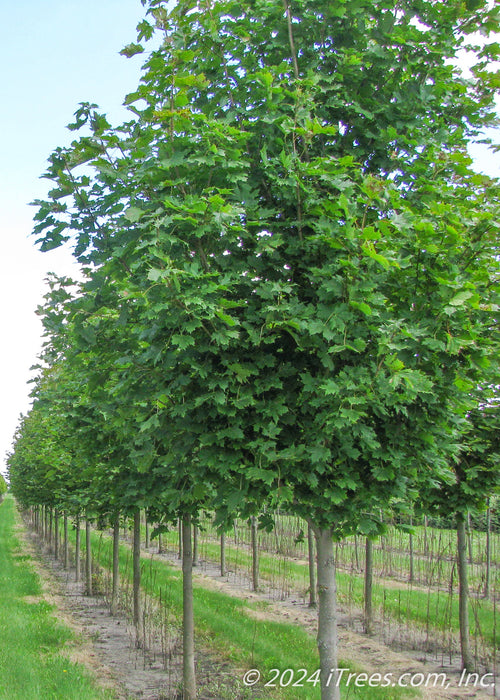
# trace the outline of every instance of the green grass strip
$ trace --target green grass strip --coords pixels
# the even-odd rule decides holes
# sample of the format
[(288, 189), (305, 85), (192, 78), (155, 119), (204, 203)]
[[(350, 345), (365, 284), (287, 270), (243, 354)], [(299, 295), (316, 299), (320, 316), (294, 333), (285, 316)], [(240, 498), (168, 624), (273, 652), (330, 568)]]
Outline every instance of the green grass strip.
[[(421, 587), (405, 586), (387, 586), (375, 580), (373, 584), (373, 607), (394, 620), (404, 620), (439, 633), (451, 631), (459, 634), (459, 609), (458, 592), (455, 588), (453, 595), (446, 591), (425, 590)], [(494, 614), (493, 603), (487, 600), (471, 598), (469, 604), (470, 636), (478, 634), (489, 644), (496, 648), (500, 645), (500, 630)], [(364, 603), (364, 584), (363, 577), (353, 573), (337, 571), (337, 593), (340, 606), (351, 604), (362, 610)], [(306, 590), (309, 584), (308, 564), (280, 557), (281, 575), (294, 590)], [(251, 554), (248, 550), (237, 549), (226, 543), (226, 554), (227, 566), (233, 570), (240, 569), (251, 571), (252, 561)], [(259, 553), (259, 571), (262, 578), (271, 581), (276, 578), (277, 565), (276, 556), (264, 553)], [(217, 562), (220, 552), (219, 544), (204, 542), (201, 548), (201, 555), (210, 561)], [(175, 544), (176, 533), (172, 531), (163, 535), (165, 543)]]
[(69, 629), (58, 622), (54, 616), (54, 607), (43, 600), (37, 600), (42, 592), (39, 578), (30, 563), (30, 556), (22, 553), (21, 546), (13, 531), (16, 523), (14, 500), (8, 496), (0, 506), (0, 700), (92, 700), (105, 700), (115, 696), (97, 687), (85, 667), (70, 662), (64, 654), (64, 647), (74, 636)]
[[(244, 670), (255, 668), (259, 670), (266, 681), (271, 679), (270, 669), (294, 669), (294, 679), (298, 680), (297, 670), (305, 668), (309, 678), (318, 668), (318, 655), (315, 639), (298, 625), (258, 619), (248, 602), (204, 587), (194, 581), (194, 611), (198, 640), (228, 660), (234, 668)], [(179, 568), (146, 555), (142, 559), (142, 588), (150, 595), (163, 601), (179, 621), (182, 614), (182, 578)], [(297, 700), (320, 700), (320, 687), (304, 680), (304, 686), (273, 689), (258, 685), (263, 694), (252, 695), (252, 700), (262, 700), (275, 697)], [(418, 695), (415, 690), (387, 687), (368, 687), (356, 688), (351, 684), (347, 692), (350, 700), (397, 700)], [(92, 532), (92, 553), (100, 565), (106, 569), (110, 569), (112, 542), (108, 535)], [(120, 544), (120, 574), (123, 580), (132, 581), (131, 553), (128, 545)], [(350, 663), (341, 662), (340, 666), (350, 668), (353, 673), (363, 670)]]

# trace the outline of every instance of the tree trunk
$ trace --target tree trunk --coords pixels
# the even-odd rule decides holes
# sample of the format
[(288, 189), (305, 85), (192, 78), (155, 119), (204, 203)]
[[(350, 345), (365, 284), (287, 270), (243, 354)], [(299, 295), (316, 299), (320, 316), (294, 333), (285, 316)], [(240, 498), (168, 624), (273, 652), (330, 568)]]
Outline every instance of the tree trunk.
[(145, 512), (145, 546), (146, 550), (148, 550), (150, 546), (150, 530), (149, 523), (147, 515), (147, 512)]
[(469, 597), (467, 563), (467, 545), (466, 522), (462, 514), (457, 514), (457, 543), (458, 555), (457, 559), (458, 567), (459, 591), (459, 616), (460, 636), (462, 663), (462, 668), (470, 672), (474, 672), (474, 661), (470, 646), (468, 608)]
[(63, 565), (64, 569), (68, 569), (69, 559), (69, 551), (68, 528), (68, 518), (66, 510), (63, 515), (63, 531), (64, 535), (63, 550)]
[(314, 547), (314, 533), (310, 524), (308, 524), (308, 552), (309, 574), (309, 608), (316, 608), (317, 604), (316, 575), (316, 565)]
[(319, 607), (318, 614), (318, 627), (317, 642), (320, 660), (321, 694), (321, 700), (340, 700), (340, 689), (337, 684), (338, 680), (338, 649), (336, 595), (336, 577), (332, 533), (330, 529), (319, 529), (315, 530), (317, 550), (317, 574)]
[(222, 532), (220, 538), (220, 569), (222, 577), (226, 576), (226, 555), (225, 538), (226, 540), (225, 532)]
[(184, 700), (196, 700), (196, 686), (195, 671), (194, 648), (194, 620), (192, 574), (193, 560), (191, 535), (192, 531), (190, 515), (184, 515), (182, 522), (182, 546), (183, 556), (182, 561), (183, 583), (183, 696)]
[(485, 577), (484, 594), (484, 598), (489, 599), (490, 595), (491, 581), (491, 514), (490, 501), (488, 498), (488, 506), (486, 514), (486, 568)]
[(365, 546), (365, 561), (364, 584), (364, 623), (365, 633), (369, 635), (373, 634), (373, 611), (372, 607), (373, 593), (373, 541), (367, 536)]
[(53, 547), (52, 546), (53, 536), (53, 513), (52, 508), (49, 508), (49, 529), (48, 540), (49, 548)]
[(75, 534), (75, 582), (80, 582), (81, 554), (81, 547), (80, 545), (81, 541), (80, 518), (79, 513), (76, 517), (75, 526), (76, 531)]
[(162, 536), (161, 531), (158, 535), (158, 554), (162, 554), (163, 553), (162, 544)]
[(140, 649), (143, 645), (143, 625), (140, 596), (141, 570), (140, 554), (141, 548), (141, 514), (139, 508), (134, 512), (133, 535), (133, 621), (136, 632), (136, 647)]
[(257, 519), (254, 515), (251, 518), (251, 537), (252, 559), (252, 581), (253, 591), (257, 591), (259, 586), (259, 561), (258, 546), (257, 523)]
[(119, 549), (120, 527), (120, 516), (118, 512), (115, 517), (113, 525), (113, 544), (112, 577), (112, 589), (110, 609), (112, 615), (116, 615), (118, 609), (119, 587)]
[(86, 518), (85, 528), (86, 536), (86, 564), (85, 568), (86, 580), (86, 594), (91, 597), (92, 593), (92, 569), (91, 546), (91, 528), (90, 521)]
[(199, 565), (198, 548), (198, 537), (199, 533), (198, 526), (194, 525), (192, 528), (193, 544), (193, 567), (197, 567)]
[(56, 560), (59, 558), (59, 544), (60, 540), (59, 535), (59, 510), (56, 508), (54, 512), (54, 556)]
[(468, 513), (467, 520), (467, 540), (468, 544), (469, 562), (472, 566), (473, 562), (473, 552), (472, 537), (471, 518), (470, 513)]

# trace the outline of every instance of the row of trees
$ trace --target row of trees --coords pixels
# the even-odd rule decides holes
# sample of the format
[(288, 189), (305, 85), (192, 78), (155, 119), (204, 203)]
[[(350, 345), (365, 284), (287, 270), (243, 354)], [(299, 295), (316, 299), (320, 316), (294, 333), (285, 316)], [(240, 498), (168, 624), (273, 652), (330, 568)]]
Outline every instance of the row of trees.
[[(37, 201), (35, 235), (43, 251), (70, 240), (82, 269), (82, 281), (52, 278), (42, 314), (47, 340), (33, 392), (33, 409), (22, 419), (9, 463), (11, 486), (20, 502), (60, 508), (73, 515), (136, 517), (142, 507), (156, 523), (183, 521), (185, 595), (190, 600), (190, 529), (203, 511), (213, 512), (221, 530), (235, 517), (260, 515), (261, 527), (272, 526), (270, 513), (277, 504), (307, 519), (316, 537), (322, 698), (337, 700), (340, 690), (327, 677), (337, 666), (334, 539), (356, 532), (372, 536), (381, 530), (380, 510), (454, 513), (459, 523), (496, 488), (498, 352), (498, 183), (474, 172), (465, 146), (494, 121), (494, 94), (499, 78), (487, 68), (500, 47), (486, 38), (498, 25), (488, 2), (363, 0), (333, 3), (328, 0), (179, 1), (172, 11), (160, 0), (142, 0), (148, 11), (138, 28), (138, 43), (163, 32), (161, 47), (149, 54), (138, 89), (126, 97), (131, 121), (113, 127), (95, 105), (81, 104), (69, 129), (82, 132), (70, 146), (53, 152), (46, 175), (54, 184), (45, 201)], [(196, 697), (190, 608), (187, 604), (184, 694), (189, 699)], [(465, 78), (455, 59), (466, 50), (472, 68)], [(127, 57), (145, 50), (136, 42), (123, 49)]]

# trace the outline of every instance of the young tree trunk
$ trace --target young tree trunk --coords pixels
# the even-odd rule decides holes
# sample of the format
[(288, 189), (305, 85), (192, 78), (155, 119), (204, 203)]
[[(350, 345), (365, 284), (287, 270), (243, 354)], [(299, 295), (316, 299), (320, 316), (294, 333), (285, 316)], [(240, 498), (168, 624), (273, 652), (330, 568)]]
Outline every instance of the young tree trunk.
[(85, 526), (86, 540), (85, 574), (86, 576), (86, 594), (91, 597), (92, 594), (92, 569), (91, 546), (91, 526), (90, 522), (88, 518), (86, 518)]
[(63, 565), (64, 569), (68, 569), (69, 559), (69, 551), (68, 528), (68, 518), (66, 510), (63, 515), (63, 531), (64, 535), (63, 550)]
[(182, 521), (179, 517), (178, 526), (178, 531), (179, 535), (178, 542), (178, 557), (181, 561), (183, 558), (183, 528)]
[(488, 498), (488, 505), (486, 515), (486, 568), (485, 577), (484, 594), (484, 598), (489, 599), (490, 595), (491, 581), (491, 514), (490, 501)]
[(147, 512), (145, 515), (145, 546), (146, 550), (148, 550), (150, 546), (150, 533), (149, 522), (147, 516)]
[(220, 569), (222, 577), (226, 576), (226, 555), (225, 538), (226, 540), (225, 532), (222, 532), (220, 536)]
[(317, 604), (316, 575), (316, 564), (314, 546), (314, 533), (310, 524), (308, 522), (308, 555), (309, 577), (309, 608), (316, 608)]
[(336, 603), (336, 575), (332, 533), (330, 529), (323, 529), (317, 528), (315, 532), (317, 549), (317, 576), (319, 608), (318, 613), (318, 627), (317, 642), (320, 660), (321, 694), (321, 700), (340, 700), (340, 689), (337, 684), (338, 674), (337, 670), (338, 666), (337, 610)]
[(163, 553), (162, 542), (162, 536), (161, 531), (158, 535), (158, 554), (162, 554)]
[(52, 508), (49, 508), (49, 526), (48, 543), (50, 548), (52, 547), (53, 535), (53, 513)]
[(457, 514), (457, 543), (458, 555), (457, 560), (458, 568), (459, 590), (459, 615), (460, 637), (462, 664), (462, 668), (470, 672), (474, 672), (474, 661), (470, 646), (469, 629), (468, 604), (469, 600), (467, 562), (467, 546), (466, 523), (465, 519), (462, 514)]
[(471, 518), (470, 513), (468, 513), (467, 518), (467, 530), (466, 528), (467, 536), (468, 548), (469, 558), (469, 562), (472, 566), (473, 562), (473, 554), (472, 535)]
[(113, 550), (112, 573), (112, 589), (110, 609), (112, 615), (116, 615), (118, 609), (119, 587), (119, 549), (120, 527), (120, 515), (117, 513), (114, 520), (113, 527)]
[(141, 540), (141, 514), (139, 508), (134, 512), (133, 535), (133, 621), (136, 632), (136, 647), (140, 649), (143, 645), (143, 625), (140, 596), (141, 570), (140, 562)]
[(198, 539), (199, 531), (197, 525), (192, 526), (193, 551), (193, 567), (197, 567), (199, 565), (198, 548)]
[(373, 593), (373, 541), (367, 536), (365, 546), (365, 561), (364, 584), (364, 623), (365, 633), (369, 635), (373, 634), (373, 611), (372, 607)]
[(185, 515), (182, 520), (182, 546), (183, 556), (182, 561), (183, 583), (183, 696), (184, 700), (196, 700), (196, 687), (195, 670), (194, 647), (194, 622), (193, 599), (192, 571), (193, 565), (191, 515)]
[(56, 508), (54, 512), (54, 556), (56, 560), (59, 558), (59, 510)]
[(257, 519), (254, 515), (251, 518), (251, 537), (252, 559), (252, 586), (253, 591), (257, 591), (259, 586), (259, 563), (258, 544), (257, 523)]
[(81, 538), (80, 521), (80, 517), (77, 513), (75, 524), (75, 530), (76, 528), (75, 536), (75, 583), (80, 581), (81, 555)]

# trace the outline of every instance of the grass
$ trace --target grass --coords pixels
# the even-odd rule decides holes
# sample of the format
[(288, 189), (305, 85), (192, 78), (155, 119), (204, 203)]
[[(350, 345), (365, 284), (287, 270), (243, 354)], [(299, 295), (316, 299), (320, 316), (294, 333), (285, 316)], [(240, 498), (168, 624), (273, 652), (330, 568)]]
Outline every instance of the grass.
[(64, 651), (68, 643), (73, 640), (73, 633), (55, 619), (53, 606), (42, 600), (40, 579), (30, 564), (30, 556), (22, 553), (21, 546), (13, 531), (16, 523), (14, 500), (8, 496), (0, 506), (0, 700), (101, 700), (109, 700), (114, 696), (98, 687), (84, 667), (70, 662)]
[[(258, 668), (264, 680), (271, 680), (270, 669), (294, 669), (295, 673), (304, 667), (310, 676), (318, 667), (318, 656), (315, 639), (298, 625), (277, 622), (256, 617), (257, 605), (199, 585), (194, 584), (194, 608), (198, 641), (229, 662), (241, 679), (246, 669)], [(182, 611), (182, 581), (179, 569), (162, 561), (142, 556), (143, 568), (142, 584), (143, 590), (156, 599), (161, 599), (175, 618), (180, 622)], [(262, 693), (252, 695), (253, 700), (264, 700), (268, 698), (278, 698), (298, 700), (318, 700), (320, 696), (319, 686), (305, 683), (305, 687), (293, 687), (274, 690), (259, 686)], [(407, 697), (415, 697), (416, 693), (396, 688), (369, 687), (357, 688), (351, 685), (347, 694), (350, 700), (397, 700)], [(92, 532), (92, 553), (102, 567), (109, 568), (112, 544), (110, 536)], [(120, 574), (123, 581), (132, 579), (130, 548), (122, 543), (120, 547)], [(348, 667), (354, 672), (362, 671), (351, 663), (341, 662), (341, 666)]]
[[(459, 605), (457, 591), (451, 596), (447, 591), (430, 590), (408, 585), (404, 588), (389, 586), (374, 580), (373, 587), (373, 608), (396, 620), (402, 619), (420, 627), (438, 631), (439, 633), (451, 631), (459, 634)], [(275, 578), (278, 564), (282, 567), (282, 573), (293, 590), (305, 590), (309, 584), (307, 564), (282, 557), (277, 561), (276, 555), (259, 552), (259, 570), (261, 578), (271, 582)], [(494, 603), (485, 600), (471, 599), (469, 606), (470, 632), (473, 636), (477, 631), (486, 642), (493, 647), (500, 645), (500, 634), (494, 613)], [(363, 610), (364, 600), (364, 584), (363, 577), (352, 572), (337, 570), (337, 587), (339, 604), (352, 604)], [(237, 548), (226, 543), (226, 556), (228, 567), (234, 570), (241, 568), (247, 571), (251, 571), (252, 554), (246, 549)], [(220, 555), (219, 544), (204, 541), (202, 547), (202, 556), (216, 563)], [(164, 543), (175, 544), (177, 535), (174, 530), (164, 535)]]

